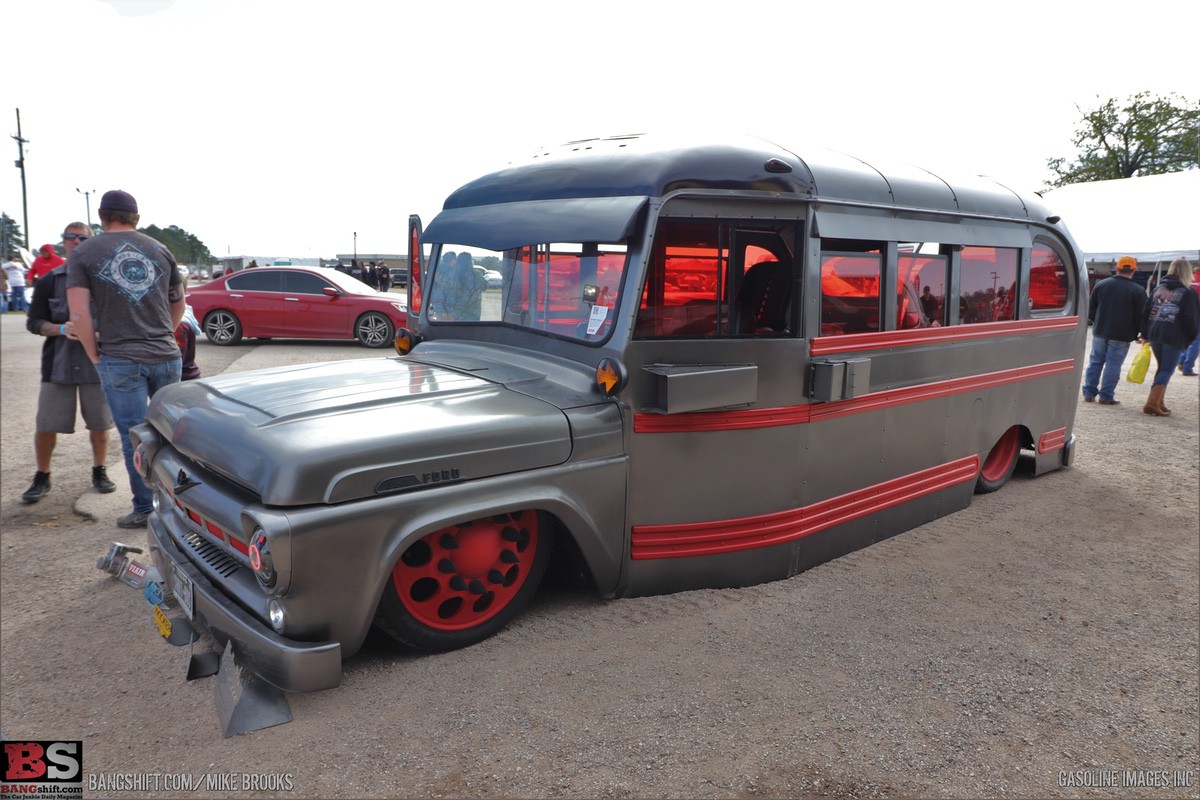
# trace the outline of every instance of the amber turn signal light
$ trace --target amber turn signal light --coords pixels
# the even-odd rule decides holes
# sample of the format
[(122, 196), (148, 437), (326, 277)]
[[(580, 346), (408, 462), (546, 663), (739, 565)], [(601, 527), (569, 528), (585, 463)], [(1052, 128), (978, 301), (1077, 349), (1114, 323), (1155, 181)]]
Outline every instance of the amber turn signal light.
[(610, 357), (606, 357), (599, 362), (596, 369), (595, 380), (598, 387), (606, 397), (614, 396), (623, 389), (627, 382), (627, 372), (622, 363), (616, 359)]
[(407, 355), (421, 340), (417, 334), (406, 328), (399, 328), (396, 332), (394, 340), (394, 345), (396, 352), (400, 355)]

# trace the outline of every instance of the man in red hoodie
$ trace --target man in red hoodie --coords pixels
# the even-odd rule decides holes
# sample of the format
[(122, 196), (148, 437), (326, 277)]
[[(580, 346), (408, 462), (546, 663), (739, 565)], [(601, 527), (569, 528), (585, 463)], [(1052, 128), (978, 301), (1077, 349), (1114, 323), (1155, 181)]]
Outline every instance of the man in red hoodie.
[[(57, 255), (53, 245), (45, 244), (39, 249), (39, 254), (32, 263), (27, 279), (27, 284), (33, 285), (41, 277), (47, 274), (56, 267), (64, 263), (65, 259)], [(88, 237), (87, 233), (79, 234), (84, 238)]]

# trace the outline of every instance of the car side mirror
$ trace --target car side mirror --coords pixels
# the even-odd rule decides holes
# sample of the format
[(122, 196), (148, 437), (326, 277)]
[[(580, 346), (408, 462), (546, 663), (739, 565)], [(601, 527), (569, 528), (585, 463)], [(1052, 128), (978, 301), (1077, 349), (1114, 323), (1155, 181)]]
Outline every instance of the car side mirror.
[(339, 297), (342, 294), (337, 288), (327, 286), (323, 288), (323, 293), (327, 296), (333, 298)]

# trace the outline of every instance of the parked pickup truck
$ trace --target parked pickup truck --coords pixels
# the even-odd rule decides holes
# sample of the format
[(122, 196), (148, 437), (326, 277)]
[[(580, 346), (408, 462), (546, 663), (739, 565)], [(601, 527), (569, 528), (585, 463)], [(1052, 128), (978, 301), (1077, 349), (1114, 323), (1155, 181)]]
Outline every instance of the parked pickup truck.
[[(431, 653), (471, 645), (497, 632), (527, 605), (547, 569), (580, 564), (602, 597), (622, 597), (777, 580), (969, 505), (973, 492), (999, 490), (1023, 457), (1035, 474), (1069, 465), (1086, 327), (1086, 277), (1081, 256), (1060, 222), (1036, 201), (984, 180), (959, 185), (916, 169), (893, 174), (832, 151), (788, 149), (760, 140), (691, 144), (638, 136), (572, 144), (475, 180), (454, 192), (427, 228), (410, 219), (408, 327), (396, 332), (396, 356), (226, 374), (171, 386), (154, 395), (144, 424), (134, 428), (135, 460), (155, 496), (149, 529), (152, 557), (182, 613), (257, 675), (285, 691), (319, 690), (339, 684), (342, 661), (358, 651), (372, 624), (414, 650)], [(495, 289), (477, 276), (481, 264), (496, 267)], [(922, 311), (916, 287), (934, 294)]]

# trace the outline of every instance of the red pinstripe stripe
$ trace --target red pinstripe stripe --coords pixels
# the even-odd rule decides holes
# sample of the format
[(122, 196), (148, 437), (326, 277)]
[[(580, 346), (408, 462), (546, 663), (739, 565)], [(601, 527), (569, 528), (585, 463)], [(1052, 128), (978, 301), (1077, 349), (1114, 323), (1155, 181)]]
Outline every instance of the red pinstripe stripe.
[(810, 340), (810, 355), (814, 356), (868, 350), (915, 346), (935, 343), (958, 342), (1009, 335), (1027, 335), (1031, 333), (1072, 330), (1079, 325), (1079, 316), (1049, 318), (936, 327), (819, 337)]
[(749, 429), (802, 424), (964, 393), (1068, 373), (1074, 369), (1074, 358), (902, 388), (872, 393), (859, 398), (817, 404), (718, 412), (693, 412), (675, 415), (668, 415), (638, 412), (634, 416), (634, 433), (670, 433)]
[(840, 524), (976, 479), (979, 469), (979, 458), (973, 455), (795, 509), (750, 517), (692, 523), (633, 526), (631, 533), (631, 559), (638, 560), (714, 555), (770, 546), (798, 539)]

